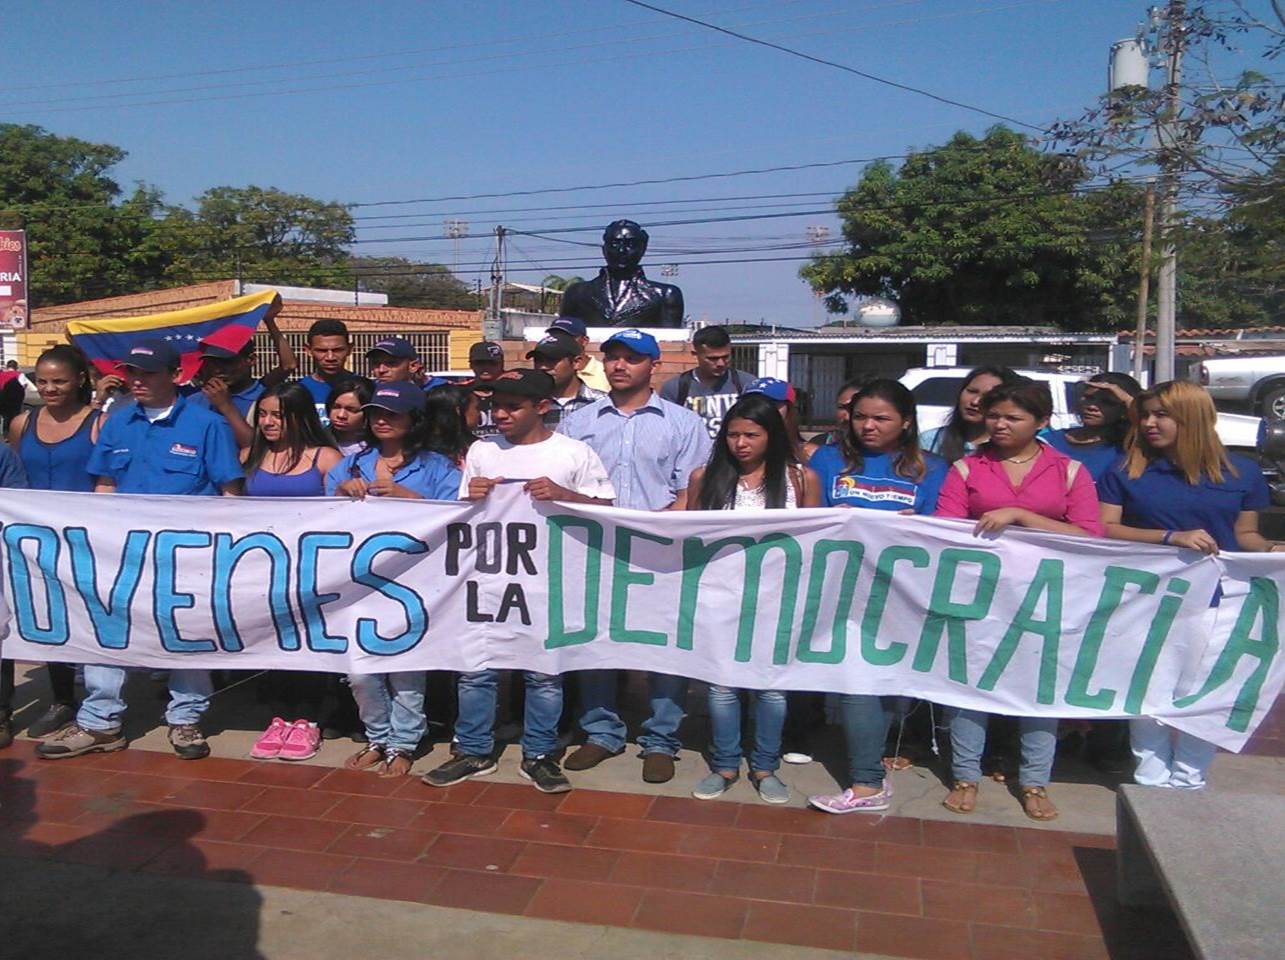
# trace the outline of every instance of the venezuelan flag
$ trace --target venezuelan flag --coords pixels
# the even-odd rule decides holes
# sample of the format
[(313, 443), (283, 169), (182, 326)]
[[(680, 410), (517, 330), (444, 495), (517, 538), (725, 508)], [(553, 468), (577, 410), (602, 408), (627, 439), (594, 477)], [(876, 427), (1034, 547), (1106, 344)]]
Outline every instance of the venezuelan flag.
[(118, 362), (139, 341), (154, 339), (170, 341), (181, 352), (182, 382), (192, 379), (200, 365), (200, 350), (203, 342), (238, 350), (248, 343), (263, 318), (280, 308), (280, 297), (275, 290), (253, 294), (186, 309), (142, 316), (68, 321), (67, 332), (73, 343), (104, 373), (121, 373)]

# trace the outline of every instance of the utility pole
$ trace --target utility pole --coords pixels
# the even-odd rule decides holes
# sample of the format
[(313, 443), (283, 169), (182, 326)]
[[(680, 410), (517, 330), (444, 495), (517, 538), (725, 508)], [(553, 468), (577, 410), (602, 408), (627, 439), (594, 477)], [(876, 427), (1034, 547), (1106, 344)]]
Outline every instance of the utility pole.
[(1181, 165), (1181, 157), (1177, 147), (1177, 123), (1180, 107), (1180, 90), (1183, 56), (1187, 40), (1185, 0), (1170, 0), (1165, 15), (1166, 103), (1163, 115), (1158, 127), (1158, 151), (1161, 170), (1161, 201), (1160, 234), (1162, 259), (1158, 275), (1156, 344), (1154, 369), (1156, 382), (1173, 379), (1175, 371), (1175, 350), (1177, 253), (1174, 233), (1176, 226), (1178, 175)]
[(495, 341), (502, 339), (504, 334), (504, 327), (502, 315), (504, 276), (504, 244), (505, 228), (497, 224), (495, 228), (496, 247), (491, 276), (491, 294), (489, 318), (484, 325), (484, 339)]
[(1146, 190), (1143, 226), (1136, 321), (1135, 347), (1133, 356), (1132, 373), (1135, 380), (1142, 382), (1145, 356), (1145, 347), (1151, 266), (1151, 256), (1152, 238), (1155, 204), (1155, 186), (1153, 182), (1148, 182)]

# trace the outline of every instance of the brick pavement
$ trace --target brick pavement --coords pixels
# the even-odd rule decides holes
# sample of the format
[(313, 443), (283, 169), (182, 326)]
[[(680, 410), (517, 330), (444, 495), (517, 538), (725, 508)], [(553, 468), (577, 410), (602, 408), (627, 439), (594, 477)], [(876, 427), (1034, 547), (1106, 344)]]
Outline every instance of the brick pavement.
[(217, 758), (193, 763), (139, 749), (56, 762), (34, 760), (32, 742), (20, 741), (0, 755), (0, 855), (105, 865), (120, 870), (327, 891), (523, 916), (940, 960), (1184, 958), (1188, 954), (1172, 915), (1121, 910), (1113, 901), (1113, 846), (1110, 837), (950, 821), (856, 815), (833, 817), (802, 810), (579, 789), (549, 797), (525, 785), (478, 780), (436, 791), (411, 778), (393, 781), (339, 769)]

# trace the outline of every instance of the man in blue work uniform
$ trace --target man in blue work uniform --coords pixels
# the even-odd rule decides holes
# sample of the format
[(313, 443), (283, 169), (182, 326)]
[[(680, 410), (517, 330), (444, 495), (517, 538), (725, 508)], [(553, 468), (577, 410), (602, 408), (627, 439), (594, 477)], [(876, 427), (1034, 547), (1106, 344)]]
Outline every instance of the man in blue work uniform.
[[(230, 427), (222, 417), (187, 400), (178, 394), (179, 354), (163, 339), (138, 342), (122, 362), (131, 396), (104, 424), (86, 469), (96, 478), (95, 492), (106, 493), (201, 496), (241, 494), (243, 473)], [(57, 759), (122, 749), (128, 744), (120, 731), (126, 706), (121, 696), (127, 669), (117, 666), (86, 664), (84, 670), (86, 694), (75, 719), (37, 747), (38, 757)], [(209, 748), (197, 722), (207, 708), (212, 689), (209, 671), (173, 668), (169, 672), (170, 701), (166, 713), (170, 743), (181, 759), (199, 759), (209, 755)]]

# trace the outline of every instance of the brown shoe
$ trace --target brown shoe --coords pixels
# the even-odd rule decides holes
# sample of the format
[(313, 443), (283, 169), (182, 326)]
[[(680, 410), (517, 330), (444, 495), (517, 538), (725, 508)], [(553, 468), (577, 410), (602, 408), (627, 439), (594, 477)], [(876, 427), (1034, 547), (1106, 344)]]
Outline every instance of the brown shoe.
[(664, 783), (670, 781), (675, 775), (675, 762), (672, 756), (659, 753), (644, 754), (642, 778), (647, 783)]
[(598, 744), (591, 742), (587, 742), (568, 755), (562, 765), (565, 770), (580, 771), (591, 769), (607, 759), (621, 754), (623, 750), (613, 752)]

